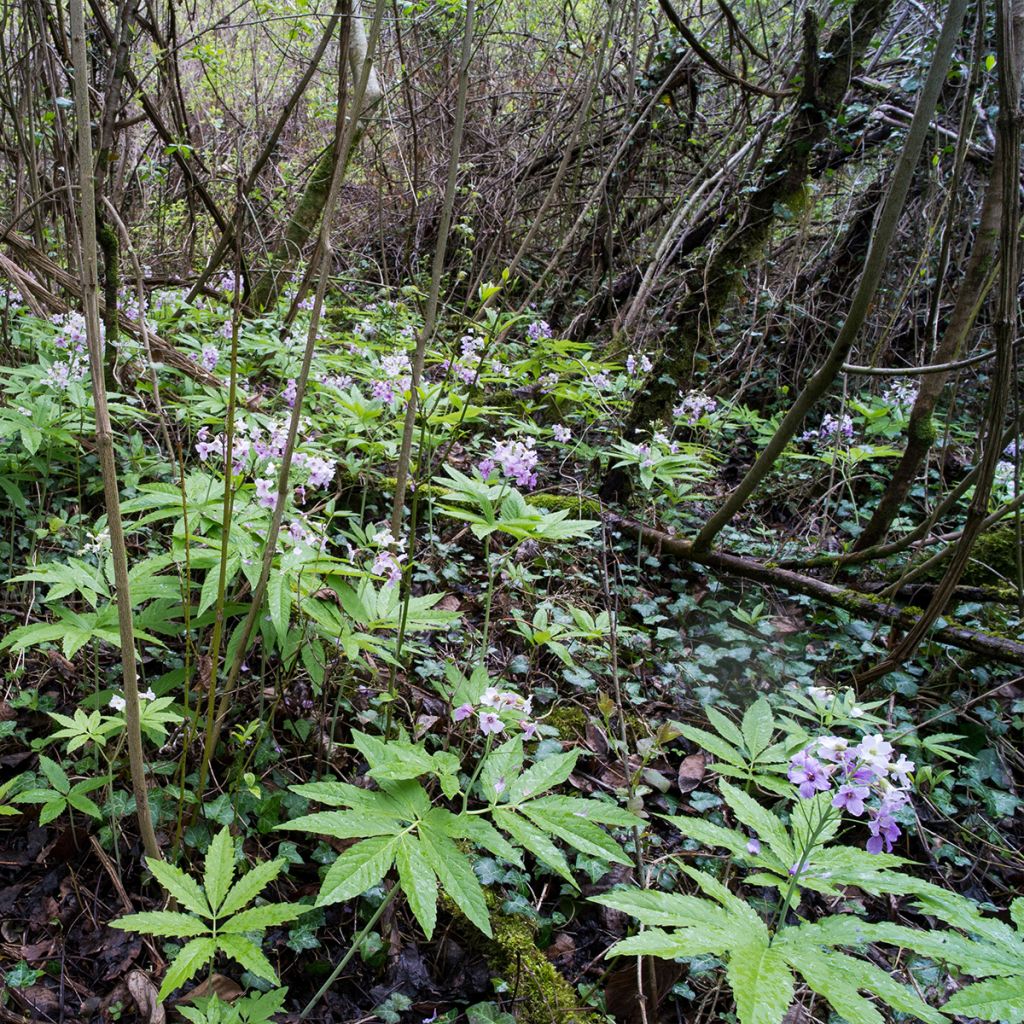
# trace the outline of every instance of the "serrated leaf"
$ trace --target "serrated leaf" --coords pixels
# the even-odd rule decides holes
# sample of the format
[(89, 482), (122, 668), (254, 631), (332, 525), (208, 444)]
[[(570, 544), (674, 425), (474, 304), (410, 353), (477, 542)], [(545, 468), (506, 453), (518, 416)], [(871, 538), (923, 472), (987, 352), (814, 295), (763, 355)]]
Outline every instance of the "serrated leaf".
[(279, 570), (273, 570), (268, 577), (267, 586), (267, 601), (271, 622), (277, 636), (279, 646), (283, 647), (287, 635), (291, 604), (291, 594), (290, 585), (286, 575)]
[(285, 863), (282, 858), (258, 864), (244, 875), (238, 879), (226, 895), (218, 910), (218, 914), (223, 918), (236, 913), (247, 905), (272, 881), (279, 875)]
[(309, 832), (341, 839), (362, 838), (396, 834), (402, 830), (401, 822), (392, 815), (360, 809), (351, 811), (328, 811), (309, 814), (278, 825), (276, 829)]
[(231, 884), (235, 872), (234, 841), (230, 833), (229, 827), (226, 826), (215, 835), (208, 848), (204, 862), (203, 884), (210, 907), (216, 914)]
[(590, 821), (614, 826), (631, 828), (644, 825), (644, 821), (633, 813), (610, 802), (603, 800), (556, 795), (550, 795), (531, 801), (531, 806), (560, 813), (578, 815)]
[(786, 946), (781, 951), (789, 963), (800, 973), (811, 989), (823, 997), (850, 1024), (885, 1024), (884, 1019), (874, 1006), (857, 991), (859, 980), (855, 974), (852, 978), (845, 972), (831, 963), (827, 954), (813, 947), (797, 948)]
[(71, 788), (70, 780), (60, 765), (48, 757), (41, 755), (39, 761), (40, 770), (50, 783), (54, 790), (65, 795)]
[(742, 1024), (781, 1024), (794, 996), (794, 978), (784, 958), (767, 943), (751, 937), (750, 941), (731, 947), (726, 974), (734, 995), (738, 1021)]
[(432, 937), (437, 918), (437, 883), (435, 875), (424, 854), (419, 840), (411, 835), (405, 835), (398, 845), (395, 856), (395, 860), (401, 887), (408, 901), (410, 908), (428, 940)]
[(770, 704), (763, 696), (747, 709), (742, 720), (742, 733), (744, 744), (749, 754), (755, 758), (769, 747), (774, 730), (774, 722)]
[(695, 956), (710, 952), (701, 940), (701, 933), (694, 929), (679, 929), (670, 933), (660, 929), (654, 928), (615, 943), (608, 951), (607, 956), (611, 957), (624, 955), (637, 956), (651, 956), (668, 959), (686, 956)]
[(61, 815), (67, 807), (67, 802), (65, 798), (61, 796), (44, 804), (40, 810), (39, 822), (40, 826), (48, 824)]
[(73, 790), (66, 797), (67, 803), (76, 809), (85, 813), (97, 820), (101, 820), (103, 817), (102, 812), (95, 802), (81, 793)]
[(547, 757), (533, 765), (518, 777), (509, 789), (508, 803), (515, 804), (545, 792), (566, 780), (574, 769), (579, 753), (578, 748), (568, 752)]
[(521, 736), (515, 736), (490, 752), (482, 766), (479, 785), (487, 802), (495, 802), (504, 790), (502, 786), (519, 775), (523, 762), (523, 742)]
[(434, 808), (420, 825), (420, 834), (425, 828), (436, 829), (451, 838), (467, 838), (495, 855), (518, 867), (524, 867), (520, 851), (510, 844), (490, 822), (479, 816), (455, 815), (443, 808)]
[(250, 940), (240, 935), (234, 934), (219, 934), (217, 941), (218, 947), (225, 953), (240, 964), (247, 970), (258, 977), (278, 985), (279, 980), (275, 970), (257, 945)]
[(216, 951), (217, 945), (211, 937), (194, 938), (184, 946), (170, 964), (158, 994), (158, 1000), (163, 1001), (175, 990), (187, 982), (206, 964), (210, 962)]
[(729, 924), (729, 913), (717, 904), (703, 898), (686, 894), (637, 889), (622, 889), (591, 897), (590, 901), (629, 914), (645, 925), (684, 928), (727, 928)]
[(748, 838), (738, 831), (720, 826), (696, 816), (677, 816), (664, 818), (683, 835), (711, 848), (722, 847), (737, 856), (750, 857), (747, 848)]
[(1007, 978), (991, 978), (969, 985), (954, 994), (942, 1007), (945, 1013), (988, 1021), (1003, 1021), (1009, 1024), (1020, 1024), (1024, 1019), (1024, 979), (1020, 975)]
[(195, 917), (187, 914), (165, 911), (153, 911), (127, 915), (111, 922), (110, 927), (145, 934), (164, 937), (186, 938), (206, 934), (209, 930), (209, 926)]
[(556, 835), (564, 842), (585, 854), (629, 866), (633, 862), (624, 855), (618, 844), (595, 824), (572, 813), (566, 813), (537, 807), (535, 802), (526, 802), (519, 810), (540, 828), (549, 834)]
[(746, 768), (746, 761), (740, 752), (723, 739), (708, 731), (673, 721), (672, 725), (680, 734), (711, 754), (717, 759), (740, 769)]
[(174, 899), (188, 910), (207, 918), (213, 917), (206, 898), (197, 882), (180, 869), (163, 861), (156, 861), (150, 858), (145, 858), (148, 868), (160, 884)]
[(314, 908), (298, 904), (278, 903), (271, 903), (264, 905), (250, 908), (234, 915), (227, 921), (218, 923), (218, 934), (237, 934), (262, 931), (269, 927), (276, 926), (293, 920)]
[(707, 718), (717, 733), (731, 744), (741, 748), (745, 743), (743, 733), (737, 725), (723, 713), (713, 706), (705, 705), (704, 711)]
[(464, 914), (474, 924), (489, 938), (493, 936), (483, 891), (467, 858), (451, 840), (434, 831), (423, 830), (420, 834), (422, 852), (429, 866), (433, 870), (446, 893), (453, 899)]
[(536, 857), (541, 862), (554, 870), (567, 881), (575, 887), (575, 882), (563, 855), (556, 847), (548, 834), (514, 812), (498, 806), (494, 811), (493, 816), (496, 825), (511, 836), (513, 840)]
[(350, 899), (360, 895), (378, 883), (385, 877), (393, 862), (397, 840), (395, 836), (383, 836), (363, 840), (344, 852), (329, 868), (316, 903), (317, 908)]
[(798, 859), (786, 828), (778, 818), (759, 803), (741, 790), (722, 780), (719, 784), (719, 791), (739, 820), (756, 834), (787, 865), (795, 863)]

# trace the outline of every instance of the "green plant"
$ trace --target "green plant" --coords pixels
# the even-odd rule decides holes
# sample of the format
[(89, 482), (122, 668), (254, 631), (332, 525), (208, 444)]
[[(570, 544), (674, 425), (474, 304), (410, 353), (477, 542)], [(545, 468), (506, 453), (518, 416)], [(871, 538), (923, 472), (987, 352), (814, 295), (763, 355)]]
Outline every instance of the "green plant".
[[(491, 936), (488, 909), (465, 844), (470, 844), (521, 868), (525, 850), (570, 883), (575, 885), (569, 865), (554, 841), (556, 837), (582, 853), (613, 863), (630, 864), (615, 841), (596, 824), (633, 827), (640, 819), (610, 803), (576, 797), (543, 795), (570, 777), (579, 751), (554, 754), (524, 769), (523, 736), (515, 736), (492, 750), (490, 740), (499, 727), (498, 711), (480, 711), (481, 726), (490, 730), (486, 751), (465, 787), (459, 780), (460, 758), (451, 751), (428, 752), (425, 746), (400, 739), (387, 741), (355, 731), (352, 744), (362, 754), (379, 789), (367, 790), (334, 780), (290, 787), (297, 794), (341, 810), (317, 811), (278, 827), (358, 841), (338, 857), (325, 876), (315, 905), (323, 906), (351, 899), (380, 884), (393, 866), (397, 868), (397, 886), (428, 939), (436, 926), (438, 890), (446, 892), (480, 931)], [(484, 800), (482, 808), (467, 809), (471, 794)], [(422, 780), (436, 780), (440, 793), (432, 795)], [(457, 810), (443, 805), (454, 800)]]
[(35, 787), (21, 791), (12, 798), (15, 803), (41, 804), (39, 822), (42, 826), (54, 820), (67, 810), (78, 810), (98, 820), (103, 819), (99, 807), (86, 795), (110, 782), (110, 776), (86, 779), (73, 785), (64, 770), (58, 763), (40, 754), (39, 761), (40, 770), (50, 784), (49, 788)]
[(275, 1014), (283, 1010), (288, 988), (277, 988), (265, 993), (255, 993), (240, 998), (232, 1003), (225, 1002), (216, 995), (196, 1000), (194, 1007), (181, 1003), (175, 1009), (186, 1019), (196, 1024), (270, 1024)]
[(671, 723), (676, 732), (701, 747), (715, 758), (715, 770), (720, 774), (756, 785), (775, 793), (788, 796), (792, 791), (791, 785), (784, 780), (789, 752), (800, 745), (801, 737), (772, 743), (778, 727), (768, 700), (762, 697), (747, 709), (739, 727), (713, 706), (705, 706), (705, 713), (714, 732), (682, 723)]
[(251, 935), (261, 936), (266, 929), (295, 919), (312, 908), (296, 904), (270, 903), (248, 907), (285, 867), (284, 859), (262, 862), (235, 881), (235, 848), (229, 829), (225, 826), (211, 841), (204, 863), (202, 886), (178, 867), (146, 857), (146, 863), (156, 879), (186, 912), (153, 911), (127, 915), (111, 922), (111, 927), (157, 936), (188, 940), (171, 962), (159, 993), (161, 1000), (189, 980), (206, 964), (210, 969), (217, 953), (225, 954), (256, 976), (278, 985), (277, 973)]

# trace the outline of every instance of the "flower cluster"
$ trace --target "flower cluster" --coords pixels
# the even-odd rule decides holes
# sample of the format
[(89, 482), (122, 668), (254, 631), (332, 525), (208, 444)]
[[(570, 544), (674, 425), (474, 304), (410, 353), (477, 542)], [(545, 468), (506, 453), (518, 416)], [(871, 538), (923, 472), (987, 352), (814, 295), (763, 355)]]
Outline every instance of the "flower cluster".
[(532, 698), (524, 698), (511, 691), (499, 691), (497, 687), (491, 686), (484, 691), (476, 705), (470, 702), (464, 703), (454, 709), (452, 717), (455, 722), (461, 722), (471, 718), (476, 713), (478, 721), (478, 727), (483, 736), (496, 735), (504, 731), (506, 723), (501, 716), (503, 712), (513, 712), (512, 716), (517, 718), (527, 740), (534, 738), (538, 730), (538, 723), (529, 720), (532, 707)]
[(23, 305), (24, 301), (21, 293), (18, 288), (7, 282), (5, 280), (0, 288), (0, 297), (4, 300), (5, 304), (8, 309)]
[(714, 413), (718, 407), (717, 400), (701, 391), (693, 391), (681, 397), (680, 402), (671, 410), (674, 418), (690, 426), (695, 426), (704, 415)]
[(642, 374), (648, 374), (654, 366), (648, 356), (642, 355), (638, 362), (634, 355), (630, 354), (626, 360), (626, 367), (627, 373), (631, 376), (635, 376), (638, 368)]
[[(239, 418), (235, 423), (232, 445), (232, 472), (236, 475), (248, 474), (254, 477), (257, 501), (263, 507), (273, 509), (276, 503), (277, 460), (282, 458), (287, 438), (287, 427), (284, 423), (272, 425), (265, 433), (258, 424), (250, 424)], [(292, 471), (305, 472), (305, 479), (294, 488), (296, 501), (305, 501), (307, 487), (321, 489), (329, 487), (335, 476), (337, 465), (336, 461), (297, 450), (292, 457)], [(198, 431), (195, 449), (201, 461), (205, 462), (213, 456), (218, 460), (224, 460), (226, 437), (222, 434), (212, 435), (208, 427), (204, 426)]]
[(996, 463), (994, 478), (994, 489), (1002, 492), (1011, 500), (1017, 496), (1017, 470), (1014, 462), (1002, 460)]
[(479, 471), (485, 480), (490, 477), (496, 466), (500, 468), (506, 478), (514, 481), (521, 487), (532, 488), (536, 486), (537, 476), (535, 470), (538, 460), (538, 456), (535, 450), (535, 440), (530, 436), (523, 440), (505, 440), (496, 442), (492, 455), (478, 463)]
[(852, 419), (848, 414), (844, 414), (837, 418), (831, 414), (826, 414), (823, 418), (820, 426), (817, 430), (811, 429), (803, 433), (797, 440), (804, 441), (818, 440), (824, 442), (836, 442), (848, 444), (852, 440), (854, 433), (854, 427)]
[(796, 785), (802, 799), (811, 799), (819, 793), (834, 791), (832, 806), (858, 818), (867, 812), (870, 837), (866, 845), (869, 853), (891, 852), (901, 832), (895, 820), (895, 813), (909, 802), (910, 774), (916, 766), (902, 754), (893, 761), (893, 745), (878, 734), (864, 737), (854, 746), (845, 737), (829, 736), (820, 738), (791, 758), (787, 777)]
[(916, 401), (918, 393), (917, 385), (909, 381), (904, 382), (897, 380), (883, 392), (882, 398), (885, 403), (904, 414), (908, 413)]
[(74, 311), (63, 316), (57, 315), (51, 318), (51, 322), (56, 326), (57, 330), (52, 340), (55, 347), (62, 355), (50, 365), (43, 379), (46, 385), (55, 391), (67, 391), (71, 385), (81, 383), (88, 374), (87, 335), (84, 316)]
[(380, 357), (380, 372), (381, 376), (374, 380), (371, 386), (371, 391), (374, 398), (390, 403), (403, 394), (411, 385), (411, 367), (409, 357), (406, 352), (399, 350)]
[[(123, 696), (116, 694), (111, 697), (109, 702), (109, 706), (118, 712), (124, 711), (126, 706), (126, 701)], [(147, 700), (151, 701), (156, 699), (156, 695), (151, 688), (139, 693), (140, 700)]]
[(529, 325), (527, 332), (528, 341), (536, 342), (542, 339), (548, 339), (552, 337), (552, 332), (551, 328), (547, 322), (543, 320), (539, 320)]
[(402, 565), (406, 558), (405, 548), (406, 544), (404, 539), (396, 540), (388, 527), (379, 527), (373, 538), (373, 543), (378, 549), (371, 570), (374, 574), (386, 576), (385, 587), (391, 587), (400, 582), (403, 570)]
[(561, 443), (567, 443), (571, 440), (572, 436), (571, 430), (566, 426), (562, 424), (554, 424), (551, 429), (555, 440)]

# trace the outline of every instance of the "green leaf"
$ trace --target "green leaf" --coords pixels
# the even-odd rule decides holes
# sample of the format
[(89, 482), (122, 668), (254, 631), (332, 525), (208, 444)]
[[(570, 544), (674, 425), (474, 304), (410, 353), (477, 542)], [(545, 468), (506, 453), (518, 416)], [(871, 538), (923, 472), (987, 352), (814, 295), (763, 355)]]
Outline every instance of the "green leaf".
[(428, 940), (432, 937), (437, 917), (437, 884), (435, 874), (427, 861), (419, 841), (411, 835), (405, 835), (397, 846), (395, 858), (400, 884), (412, 911)]
[(487, 802), (494, 802), (498, 799), (500, 786), (496, 789), (496, 784), (500, 782), (507, 783), (519, 775), (523, 762), (523, 742), (521, 736), (515, 736), (490, 752), (483, 765), (480, 778), (480, 787)]
[(942, 1007), (944, 1013), (990, 1021), (1003, 1021), (1009, 1024), (1020, 1024), (1024, 1019), (1024, 979), (1020, 975), (1007, 978), (992, 978), (969, 985), (954, 994)]
[(746, 761), (741, 753), (724, 740), (710, 732), (681, 723), (674, 722), (670, 723), (680, 734), (705, 750), (719, 760), (741, 769), (746, 768)]
[(208, 934), (209, 926), (197, 918), (187, 914), (165, 911), (154, 911), (127, 915), (111, 922), (110, 927), (156, 936), (184, 938)]
[(40, 755), (39, 764), (40, 769), (49, 782), (53, 789), (62, 794), (67, 794), (71, 787), (70, 780), (60, 765), (48, 757)]
[(451, 840), (433, 830), (422, 830), (420, 834), (422, 853), (445, 891), (455, 902), (469, 920), (479, 928), (488, 938), (493, 937), (483, 890), (467, 858)]
[(738, 1020), (742, 1024), (780, 1024), (792, 1002), (794, 991), (794, 979), (783, 957), (766, 942), (751, 936), (750, 941), (731, 947), (727, 972), (727, 978), (733, 990)]
[(397, 841), (396, 836), (381, 836), (364, 840), (345, 851), (329, 868), (316, 903), (319, 907), (351, 899), (362, 894), (382, 880), (392, 865)]
[(722, 780), (719, 784), (719, 791), (739, 820), (756, 834), (787, 865), (795, 863), (798, 859), (786, 828), (779, 819), (755, 800), (741, 790)]
[(541, 810), (574, 815), (590, 821), (620, 827), (631, 828), (644, 825), (643, 820), (631, 812), (608, 801), (556, 795), (550, 795), (532, 800), (530, 806)]
[(762, 697), (747, 709), (742, 720), (742, 734), (745, 746), (750, 755), (754, 758), (769, 747), (774, 731), (774, 721), (770, 705), (767, 699)]
[(216, 951), (217, 944), (211, 937), (193, 938), (179, 952), (170, 965), (158, 995), (160, 1002), (165, 999), (175, 990), (191, 979), (203, 966), (210, 962)]
[(315, 833), (341, 839), (362, 838), (397, 834), (402, 828), (401, 821), (392, 814), (379, 812), (373, 813), (363, 809), (349, 811), (334, 811), (318, 812), (300, 817), (276, 826), (280, 830), (291, 830)]
[(234, 914), (250, 903), (265, 887), (279, 875), (285, 863), (283, 859), (262, 862), (238, 879), (226, 895), (217, 911), (222, 918)]
[(97, 820), (102, 820), (103, 816), (101, 811), (94, 801), (84, 795), (79, 791), (73, 789), (66, 797), (67, 803), (76, 809), (85, 813)]
[(607, 953), (609, 957), (622, 955), (651, 956), (667, 959), (688, 956), (694, 956), (717, 951), (709, 948), (702, 940), (702, 933), (696, 929), (679, 929), (670, 933), (654, 928), (620, 941), (612, 946)]
[(564, 857), (554, 844), (548, 834), (511, 810), (501, 807), (496, 807), (492, 815), (498, 827), (507, 833), (521, 846), (530, 852), (541, 862), (554, 870), (567, 881), (575, 887), (576, 883)]
[(271, 621), (277, 635), (279, 646), (283, 646), (287, 635), (291, 604), (291, 591), (289, 582), (285, 574), (279, 570), (272, 570), (268, 578), (267, 587), (267, 600)]
[(745, 743), (743, 733), (729, 718), (716, 708), (710, 705), (705, 705), (704, 711), (709, 721), (719, 735), (737, 747), (743, 747)]
[(206, 898), (197, 882), (180, 869), (163, 861), (158, 861), (147, 857), (146, 862), (149, 869), (160, 884), (170, 895), (189, 911), (207, 918), (213, 917)]
[(787, 942), (780, 951), (786, 959), (803, 977), (811, 989), (823, 997), (850, 1024), (885, 1024), (884, 1019), (872, 1004), (857, 992), (859, 981), (858, 975), (849, 976), (846, 971), (831, 963), (828, 954), (811, 946), (794, 947)]
[(67, 801), (62, 795), (41, 806), (39, 820), (40, 826), (48, 824), (61, 815), (67, 807)]
[(453, 838), (467, 838), (502, 859), (521, 868), (523, 864), (521, 853), (504, 838), (491, 823), (479, 816), (455, 815), (443, 808), (434, 808), (422, 822), (420, 828), (421, 836), (424, 828), (438, 829), (443, 835)]
[(692, 895), (640, 889), (622, 889), (591, 897), (590, 901), (628, 914), (646, 926), (668, 926), (699, 929), (703, 928), (726, 929), (729, 925), (729, 914), (723, 908), (707, 899)]
[(242, 965), (245, 969), (258, 977), (278, 985), (279, 980), (275, 970), (257, 945), (239, 934), (218, 934), (217, 945), (222, 951)]
[(750, 857), (747, 847), (748, 839), (740, 832), (717, 825), (702, 818), (677, 816), (665, 818), (683, 835), (695, 840), (707, 847), (721, 847), (727, 849), (736, 856)]
[(549, 834), (558, 836), (562, 841), (583, 853), (628, 866), (633, 863), (623, 852), (615, 840), (593, 823), (572, 813), (565, 813), (537, 807), (535, 802), (527, 802), (521, 806), (520, 811), (528, 817), (540, 828)]
[(285, 903), (270, 903), (241, 911), (223, 923), (218, 923), (218, 933), (237, 934), (262, 931), (269, 927), (276, 926), (292, 920), (313, 909), (311, 906)]
[(525, 799), (544, 793), (567, 779), (573, 770), (579, 755), (579, 749), (574, 749), (568, 752), (547, 757), (533, 765), (515, 780), (509, 790), (509, 803), (516, 804)]
[(235, 871), (234, 842), (227, 825), (212, 840), (205, 856), (203, 880), (204, 888), (211, 908), (216, 914), (231, 884)]

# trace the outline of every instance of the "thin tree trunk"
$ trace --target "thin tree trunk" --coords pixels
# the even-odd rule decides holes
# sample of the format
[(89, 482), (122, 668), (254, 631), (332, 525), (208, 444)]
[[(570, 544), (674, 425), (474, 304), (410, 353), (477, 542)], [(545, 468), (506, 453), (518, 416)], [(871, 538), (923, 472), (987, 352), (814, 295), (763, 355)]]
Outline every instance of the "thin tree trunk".
[(153, 827), (148, 800), (148, 789), (140, 726), (140, 711), (126, 545), (120, 513), (120, 499), (113, 443), (113, 431), (107, 402), (103, 368), (103, 345), (99, 312), (96, 222), (96, 197), (94, 188), (87, 61), (82, 0), (71, 0), (72, 53), (75, 69), (74, 82), (80, 179), (80, 206), (82, 249), (82, 287), (96, 428), (96, 439), (102, 477), (115, 581), (115, 598), (118, 616), (125, 708), (125, 731), (138, 824), (147, 857), (162, 859)]
[[(929, 362), (949, 363), (957, 360), (990, 288), (997, 259), (1000, 229), (1006, 217), (1004, 175), (1005, 161), (1001, 148), (1005, 143), (1003, 133), (998, 133), (996, 140), (993, 168), (982, 205), (974, 242), (948, 324)], [(882, 541), (903, 504), (935, 439), (936, 433), (932, 418), (949, 378), (949, 373), (928, 374), (921, 379), (906, 431), (906, 447), (889, 483), (868, 523), (853, 545), (854, 551), (867, 549)], [(1024, 12), (1017, 6), (1014, 16), (1013, 74), (1018, 82), (1024, 67)]]

